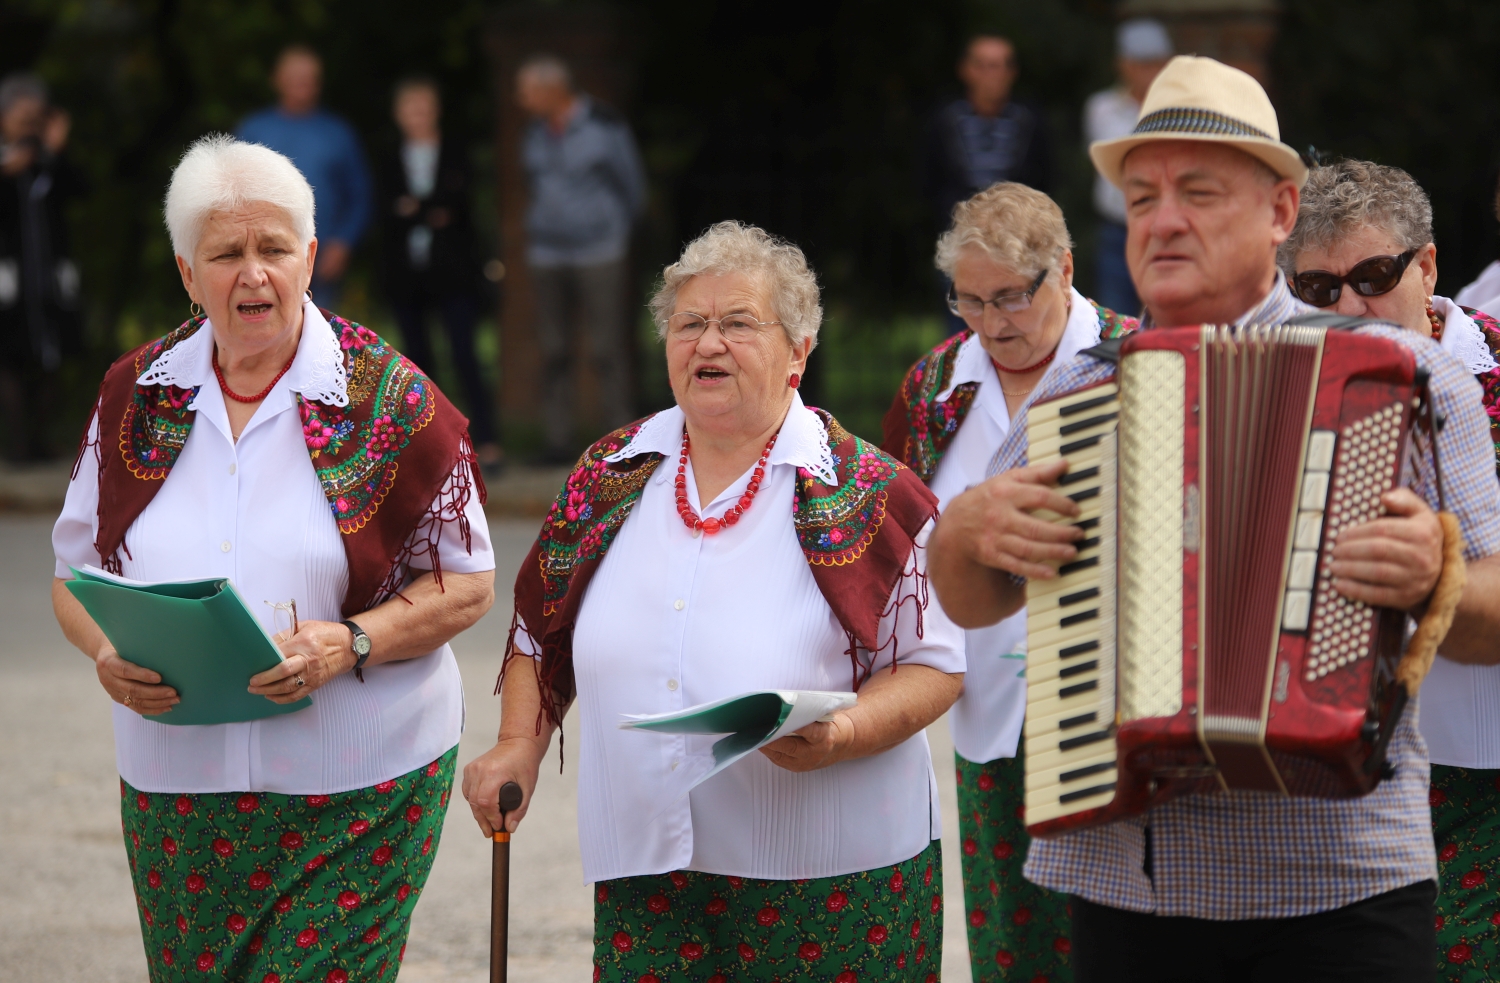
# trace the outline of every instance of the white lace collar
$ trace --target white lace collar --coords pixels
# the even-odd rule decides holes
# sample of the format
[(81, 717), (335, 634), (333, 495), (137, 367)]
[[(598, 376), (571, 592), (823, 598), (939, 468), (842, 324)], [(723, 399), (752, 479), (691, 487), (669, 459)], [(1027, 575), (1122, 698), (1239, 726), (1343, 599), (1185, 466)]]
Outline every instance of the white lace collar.
[[(828, 432), (821, 418), (803, 404), (800, 394), (795, 394), (768, 464), (789, 464), (806, 470), (826, 485), (834, 486), (838, 483), (835, 463), (829, 444)], [(680, 453), (686, 415), (675, 405), (648, 418), (626, 446), (605, 458), (605, 462), (614, 463), (645, 453), (658, 453), (674, 460)]]
[(1432, 307), (1444, 321), (1441, 346), (1461, 360), (1472, 375), (1492, 371), (1498, 367), (1486, 341), (1483, 331), (1455, 302), (1445, 297), (1432, 296)]
[[(329, 405), (348, 406), (347, 376), (340, 340), (312, 301), (304, 301), (303, 329), (292, 367), (277, 386)], [(136, 381), (141, 385), (170, 385), (186, 389), (198, 388), (212, 381), (213, 328), (211, 321), (206, 321), (196, 333), (161, 354)]]
[[(1102, 328), (1096, 311), (1092, 303), (1075, 289), (1070, 288), (1071, 307), (1065, 327), (1056, 349), (1055, 365), (1064, 364), (1080, 351), (1099, 343)], [(972, 334), (962, 344), (955, 360), (953, 374), (948, 384), (936, 397), (936, 402), (945, 402), (959, 385), (972, 382), (983, 383), (997, 379), (989, 353), (983, 347), (977, 334)]]

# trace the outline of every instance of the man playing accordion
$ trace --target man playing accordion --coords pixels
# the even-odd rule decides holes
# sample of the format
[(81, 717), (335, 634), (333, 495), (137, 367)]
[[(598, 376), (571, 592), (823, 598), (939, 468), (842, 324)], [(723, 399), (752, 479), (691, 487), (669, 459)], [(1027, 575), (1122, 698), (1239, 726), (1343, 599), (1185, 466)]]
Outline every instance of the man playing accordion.
[[(1073, 959), (1077, 981), (1431, 980), (1436, 869), (1428, 806), (1428, 761), (1411, 705), (1401, 714), (1386, 749), (1387, 777), (1365, 796), (1331, 799), (1236, 791), (1183, 795), (1138, 815), (1032, 842), (1025, 872), (1030, 881), (1071, 895)], [(1142, 328), (1205, 324), (1281, 325), (1314, 311), (1294, 298), (1276, 268), (1276, 250), (1293, 229), (1307, 169), (1280, 139), (1275, 112), (1261, 87), (1248, 75), (1207, 58), (1179, 57), (1170, 62), (1151, 87), (1134, 134), (1090, 148), (1100, 173), (1125, 191), (1128, 209), (1127, 259), (1147, 313)], [(1445, 421), (1435, 438), (1441, 462), (1442, 503), (1429, 452), (1380, 501), (1383, 517), (1343, 531), (1332, 551), (1332, 587), (1351, 601), (1422, 615), (1443, 572), (1443, 532), (1435, 507), (1456, 515), (1470, 572), (1443, 652), (1482, 648), (1500, 627), (1493, 583), (1500, 563), (1500, 497), (1479, 389), (1462, 364), (1430, 340), (1394, 326), (1370, 324), (1355, 330), (1405, 345), (1428, 380), (1431, 413)], [(1027, 425), (1016, 420), (990, 467), (991, 479), (952, 500), (932, 536), (929, 571), (945, 610), (964, 628), (991, 624), (1026, 605), (1026, 578), (1049, 579), (1076, 555), (1080, 529), (1036, 518), (1038, 509), (1075, 517), (1080, 507), (1056, 487), (1067, 461), (1028, 467)], [(1115, 365), (1083, 352), (1048, 377), (1035, 397), (1038, 403), (1112, 377)]]

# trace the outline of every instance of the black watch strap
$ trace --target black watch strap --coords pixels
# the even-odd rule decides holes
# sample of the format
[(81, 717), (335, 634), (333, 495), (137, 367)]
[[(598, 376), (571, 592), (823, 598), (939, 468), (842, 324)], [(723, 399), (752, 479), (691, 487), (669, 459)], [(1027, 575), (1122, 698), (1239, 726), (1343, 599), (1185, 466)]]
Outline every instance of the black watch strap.
[(352, 635), (352, 648), (358, 659), (353, 669), (358, 672), (364, 667), (372, 651), (372, 645), (368, 635), (353, 620), (345, 620), (340, 623), (350, 630)]

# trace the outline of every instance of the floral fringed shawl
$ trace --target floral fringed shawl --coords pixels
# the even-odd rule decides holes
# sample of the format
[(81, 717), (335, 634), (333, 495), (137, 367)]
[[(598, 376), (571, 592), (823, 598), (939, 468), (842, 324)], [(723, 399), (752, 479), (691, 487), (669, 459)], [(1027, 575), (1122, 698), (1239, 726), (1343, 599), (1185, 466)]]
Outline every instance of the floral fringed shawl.
[[(418, 369), (371, 330), (324, 311), (324, 315), (340, 341), (346, 369), (348, 405), (343, 408), (297, 397), (307, 450), (340, 531), (349, 566), (349, 584), (341, 609), (348, 618), (397, 593), (414, 558), (422, 555), (442, 582), (436, 542), (446, 524), (453, 522), (468, 548), (471, 534), (464, 510), (476, 488), (482, 503), (487, 495), (462, 415)], [(99, 461), (99, 504), (97, 550), (106, 568), (119, 573), (127, 530), (158, 492), (184, 447), (197, 413), (188, 407), (196, 391), (169, 385), (140, 385), (136, 381), (164, 352), (201, 330), (206, 318), (198, 317), (117, 360), (105, 374), (96, 410), (99, 423), (97, 443), (81, 447), (80, 456), (92, 448)]]
[[(1500, 368), (1475, 375), (1482, 388), (1483, 404), (1490, 421), (1490, 429), (1496, 455), (1497, 473), (1500, 473)], [(1471, 318), (1481, 329), (1486, 344), (1495, 360), (1500, 363), (1500, 323), (1493, 317), (1470, 307), (1460, 307), (1461, 311)]]
[[(942, 458), (972, 406), (979, 384), (973, 381), (955, 386), (945, 401), (936, 398), (948, 388), (960, 347), (974, 333), (967, 328), (941, 343), (917, 361), (908, 372), (883, 421), (882, 449), (911, 468), (926, 483), (930, 483)], [(1138, 330), (1139, 320), (1115, 312), (1090, 301), (1098, 316), (1101, 342)]]
[[(818, 586), (848, 638), (855, 688), (869, 675), (874, 654), (895, 645), (895, 637), (880, 638), (880, 622), (912, 603), (919, 625), (928, 600), (924, 576), (910, 596), (891, 597), (900, 579), (912, 572), (918, 533), (936, 514), (936, 501), (917, 476), (874, 446), (846, 432), (828, 413), (815, 409), (827, 429), (839, 484), (827, 486), (805, 469), (798, 469), (794, 499), (794, 524), (801, 549)], [(517, 656), (516, 633), (522, 625), (540, 647), (539, 679), (545, 719), (556, 725), (575, 692), (572, 658), (573, 632), (588, 583), (664, 457), (647, 452), (614, 463), (605, 460), (626, 446), (644, 423), (643, 419), (602, 438), (583, 454), (554, 503), (515, 581), (515, 612), (505, 662)]]

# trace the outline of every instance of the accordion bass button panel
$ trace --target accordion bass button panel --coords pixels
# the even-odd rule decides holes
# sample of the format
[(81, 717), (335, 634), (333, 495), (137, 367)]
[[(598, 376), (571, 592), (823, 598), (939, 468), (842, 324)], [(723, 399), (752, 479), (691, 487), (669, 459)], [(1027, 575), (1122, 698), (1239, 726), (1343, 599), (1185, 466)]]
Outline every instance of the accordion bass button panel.
[[(1326, 520), (1318, 523), (1330, 544), (1346, 528), (1376, 519), (1381, 513), (1380, 497), (1394, 482), (1403, 426), (1403, 406), (1394, 402), (1379, 411), (1348, 424), (1336, 438), (1330, 431), (1315, 431), (1309, 443), (1307, 468), (1311, 471), (1316, 443), (1319, 463), (1328, 459)], [(1332, 587), (1331, 549), (1325, 551), (1312, 589), (1294, 592), (1307, 598), (1299, 614), (1293, 610), (1293, 590), (1288, 589), (1283, 618), (1284, 629), (1309, 631), (1303, 678), (1310, 683), (1369, 655), (1377, 620), (1374, 608), (1345, 598)], [(1311, 540), (1313, 520), (1308, 513), (1299, 513), (1293, 560), (1294, 568), (1307, 540)], [(1307, 539), (1303, 536), (1304, 515), (1309, 515)], [(1311, 556), (1317, 557), (1315, 540)]]
[(1041, 519), (1078, 525), (1086, 533), (1075, 559), (1061, 566), (1057, 579), (1029, 582), (1027, 590), (1028, 624), (1025, 821), (1029, 826), (1107, 805), (1115, 798), (1117, 744), (1114, 735), (1116, 514), (1115, 435), (1119, 407), (1117, 386), (1099, 386), (1033, 409), (1028, 418), (1029, 462), (1036, 465), (1065, 456), (1070, 464), (1059, 489), (1080, 504), (1081, 515), (1073, 520), (1048, 512), (1036, 513)]

